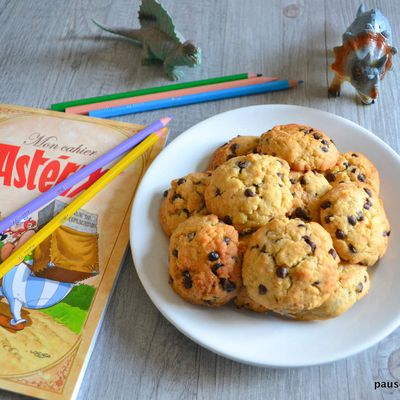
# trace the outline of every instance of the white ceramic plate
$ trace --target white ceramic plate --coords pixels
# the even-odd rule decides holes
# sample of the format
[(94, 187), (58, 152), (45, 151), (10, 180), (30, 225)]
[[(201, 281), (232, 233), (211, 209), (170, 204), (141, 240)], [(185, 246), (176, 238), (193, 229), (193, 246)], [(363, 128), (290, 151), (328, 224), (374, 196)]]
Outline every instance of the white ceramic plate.
[[(400, 325), (400, 248), (398, 241), (400, 226), (400, 214), (398, 210), (400, 195), (400, 158), (392, 149), (370, 132), (354, 123), (332, 114), (309, 108), (284, 105), (262, 105), (233, 110), (215, 116), (192, 127), (168, 145), (152, 164), (143, 179), (137, 193), (131, 219), (131, 243), (134, 261), (141, 282), (153, 302), (163, 315), (184, 334), (207, 349), (234, 360), (259, 366), (292, 367), (322, 364), (346, 357), (366, 349), (384, 338)], [(372, 286), (369, 294), (346, 313), (335, 319), (322, 322), (302, 322), (286, 320), (271, 314), (258, 314), (231, 306), (214, 309), (188, 304), (173, 292), (168, 283), (167, 239), (160, 228), (158, 218), (159, 206), (163, 191), (168, 187), (171, 180), (191, 172), (204, 170), (209, 156), (215, 148), (236, 135), (259, 135), (275, 124), (298, 123), (310, 125), (324, 131), (331, 137), (342, 152), (353, 150), (366, 154), (380, 170), (382, 194), (392, 230), (388, 252), (372, 272)]]

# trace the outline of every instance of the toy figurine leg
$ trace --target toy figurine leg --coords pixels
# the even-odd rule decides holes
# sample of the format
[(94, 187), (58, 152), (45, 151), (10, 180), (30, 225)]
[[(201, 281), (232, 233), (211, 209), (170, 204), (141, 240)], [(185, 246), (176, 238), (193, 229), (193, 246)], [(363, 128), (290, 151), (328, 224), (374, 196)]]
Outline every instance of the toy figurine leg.
[(25, 323), (28, 321), (24, 319), (22, 319), (21, 315), (22, 303), (17, 299), (13, 299), (10, 303), (10, 308), (13, 318), (10, 322), (11, 325), (16, 325), (21, 323)]
[(167, 75), (171, 80), (176, 81), (183, 78), (184, 74), (184, 72), (179, 68), (175, 66), (168, 64), (164, 62), (164, 70)]
[(340, 91), (343, 81), (336, 73), (334, 77), (328, 90), (328, 97), (339, 97), (340, 95)]
[(150, 50), (148, 46), (144, 44), (143, 46), (142, 65), (152, 65), (158, 62), (159, 61)]

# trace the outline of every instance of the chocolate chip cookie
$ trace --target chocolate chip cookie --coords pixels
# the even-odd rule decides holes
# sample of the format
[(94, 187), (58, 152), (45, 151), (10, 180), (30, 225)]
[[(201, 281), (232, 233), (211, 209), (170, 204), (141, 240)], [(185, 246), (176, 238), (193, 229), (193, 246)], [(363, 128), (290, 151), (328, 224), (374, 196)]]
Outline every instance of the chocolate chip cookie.
[(339, 153), (336, 147), (326, 134), (319, 130), (308, 126), (295, 124), (289, 124), (287, 125), (278, 125), (262, 135), (260, 139), (259, 152), (263, 154), (267, 154), (279, 157), (287, 161), (292, 169), (296, 171), (302, 171), (313, 170), (324, 171), (330, 168), (334, 167), (339, 157)]
[(169, 268), (170, 284), (175, 292), (188, 302), (213, 307), (217, 307), (227, 303), (236, 296), (241, 286), (241, 276), (240, 255), (238, 249), (238, 233), (234, 228), (219, 221), (217, 216), (213, 215), (193, 216), (180, 224), (172, 234), (169, 247)]
[(374, 191), (370, 186), (360, 183), (341, 183), (328, 192), (321, 200), (320, 211), (321, 223), (330, 234), (333, 240), (334, 245), (340, 257), (350, 263), (370, 266), (376, 263), (379, 258), (385, 253), (388, 245), (388, 240), (390, 233), (390, 228), (382, 202)]
[(234, 300), (235, 305), (239, 308), (245, 308), (251, 311), (257, 312), (259, 313), (263, 313), (268, 311), (268, 309), (262, 305), (254, 301), (248, 296), (246, 288), (243, 285), (239, 291), (238, 295)]
[(331, 189), (331, 186), (327, 180), (322, 174), (315, 171), (299, 172), (291, 171), (289, 177), (291, 184), (291, 191), (293, 198), (292, 212), (290, 212), (290, 216), (300, 218), (306, 221), (312, 221), (319, 222), (319, 206), (321, 197)]
[(232, 158), (213, 171), (208, 185), (205, 192), (205, 199), (207, 208), (211, 213), (215, 214), (227, 224), (231, 224), (241, 233), (254, 230), (268, 222), (271, 217), (284, 215), (290, 211), (292, 204), (292, 196), (290, 192), (289, 167), (286, 161), (272, 156), (253, 154)]
[(205, 206), (204, 195), (205, 188), (209, 180), (209, 173), (195, 172), (178, 179), (172, 180), (170, 189), (164, 192), (160, 210), (160, 223), (167, 236), (170, 236), (179, 224), (193, 215), (204, 215), (208, 214)]
[(325, 176), (332, 186), (336, 186), (341, 183), (350, 182), (355, 182), (364, 183), (370, 186), (379, 194), (380, 179), (378, 171), (372, 162), (367, 157), (360, 153), (354, 152), (348, 152), (340, 156), (336, 165), (331, 169), (325, 172)]
[(256, 153), (259, 143), (259, 136), (241, 136), (239, 135), (223, 145), (216, 150), (213, 154), (209, 162), (208, 166), (208, 170), (212, 170), (216, 168), (223, 163), (228, 160), (235, 157), (245, 155), (252, 153)]
[(333, 293), (338, 277), (338, 267), (339, 259), (333, 247), (332, 241), (328, 233), (318, 224), (313, 222), (307, 223), (300, 219), (275, 218), (254, 233), (246, 251), (244, 255), (242, 269), (243, 284), (246, 288), (249, 296), (252, 300), (275, 312), (282, 313), (296, 313), (318, 307)]
[(320, 320), (337, 317), (345, 312), (368, 293), (370, 285), (370, 281), (367, 268), (359, 265), (345, 264), (341, 264), (339, 267), (339, 279), (332, 295), (319, 307), (293, 315), (292, 315), (295, 319), (304, 320)]

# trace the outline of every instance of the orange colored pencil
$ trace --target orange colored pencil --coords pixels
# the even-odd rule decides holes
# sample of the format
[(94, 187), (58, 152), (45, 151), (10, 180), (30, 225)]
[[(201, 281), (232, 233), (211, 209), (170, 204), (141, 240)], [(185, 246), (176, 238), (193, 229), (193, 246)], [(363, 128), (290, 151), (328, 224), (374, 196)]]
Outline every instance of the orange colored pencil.
[(165, 92), (151, 94), (120, 99), (107, 101), (97, 103), (65, 108), (65, 112), (75, 114), (87, 114), (91, 111), (133, 104), (144, 103), (150, 101), (179, 97), (192, 94), (196, 94), (231, 88), (260, 84), (278, 80), (278, 77), (256, 77), (252, 78), (227, 82), (202, 86), (182, 89)]

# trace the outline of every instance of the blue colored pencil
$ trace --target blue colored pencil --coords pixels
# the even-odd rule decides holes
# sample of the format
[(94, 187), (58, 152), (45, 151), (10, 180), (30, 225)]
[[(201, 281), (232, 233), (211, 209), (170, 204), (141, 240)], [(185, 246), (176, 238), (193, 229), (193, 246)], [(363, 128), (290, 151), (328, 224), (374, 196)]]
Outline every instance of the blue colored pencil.
[(304, 81), (290, 80), (280, 80), (270, 82), (234, 88), (225, 89), (203, 93), (194, 94), (146, 102), (90, 111), (89, 116), (101, 118), (107, 118), (143, 112), (148, 111), (168, 108), (224, 99), (262, 93), (284, 90), (294, 87), (303, 82)]

